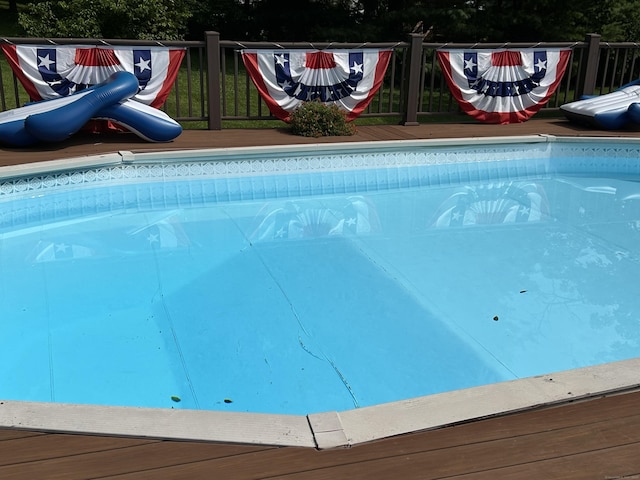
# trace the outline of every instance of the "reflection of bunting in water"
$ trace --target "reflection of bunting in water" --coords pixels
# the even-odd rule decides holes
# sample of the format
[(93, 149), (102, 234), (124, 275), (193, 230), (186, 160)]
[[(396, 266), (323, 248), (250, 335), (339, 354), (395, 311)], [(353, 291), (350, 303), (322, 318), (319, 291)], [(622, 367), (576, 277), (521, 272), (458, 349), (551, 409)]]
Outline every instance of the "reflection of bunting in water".
[(510, 182), (476, 186), (467, 186), (452, 195), (442, 203), (433, 222), (436, 227), (529, 222), (539, 221), (548, 216), (549, 212), (548, 202), (543, 187), (535, 183), (517, 182)]
[(142, 244), (155, 248), (167, 249), (168, 248), (179, 248), (189, 246), (190, 242), (181, 224), (175, 216), (169, 216), (129, 233), (142, 242)]
[(252, 236), (252, 241), (263, 241), (285, 239), (365, 234), (380, 231), (380, 223), (374, 207), (366, 198), (359, 196), (353, 196), (337, 201), (327, 201), (309, 200), (287, 201), (282, 206), (267, 204), (256, 218), (257, 225)]
[(501, 50), (438, 50), (438, 59), (451, 93), (465, 112), (482, 122), (506, 124), (526, 121), (532, 116), (546, 103), (556, 90), (562, 78), (569, 60), (571, 49), (545, 49)]
[(130, 230), (116, 229), (108, 231), (98, 230), (90, 234), (85, 232), (76, 234), (61, 235), (47, 240), (39, 240), (26, 259), (30, 263), (37, 263), (70, 260), (76, 260), (91, 257), (106, 257), (104, 256), (147, 252), (151, 249), (176, 249), (190, 246), (190, 241), (181, 223), (180, 218), (174, 211), (146, 223), (141, 226)]
[(91, 257), (96, 255), (96, 250), (88, 245), (76, 243), (68, 243), (64, 241), (39, 241), (34, 250), (28, 259), (29, 263), (40, 263)]

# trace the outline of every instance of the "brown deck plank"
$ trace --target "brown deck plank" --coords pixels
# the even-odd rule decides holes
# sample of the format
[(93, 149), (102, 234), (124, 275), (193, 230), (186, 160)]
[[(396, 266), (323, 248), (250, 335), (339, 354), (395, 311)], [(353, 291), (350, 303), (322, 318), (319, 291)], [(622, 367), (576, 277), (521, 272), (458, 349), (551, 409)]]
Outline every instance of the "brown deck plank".
[(31, 437), (25, 437), (2, 442), (0, 446), (0, 471), (2, 466), (56, 457), (62, 455), (68, 455), (70, 451), (76, 454), (128, 447), (138, 445), (157, 442), (156, 440), (142, 439), (105, 437), (97, 436), (90, 437), (78, 435), (50, 434)]
[[(448, 478), (466, 474), (471, 471), (487, 471), (498, 470), (530, 463), (547, 462), (551, 460), (597, 451), (632, 445), (640, 447), (640, 434), (637, 430), (640, 423), (640, 417), (604, 422), (600, 425), (580, 426), (529, 435), (514, 436), (492, 441), (484, 441), (456, 447), (436, 449), (409, 454), (400, 453), (392, 457), (384, 457), (385, 451), (378, 451), (378, 458), (364, 462), (354, 462), (333, 467), (309, 470), (305, 462), (297, 463), (301, 471), (271, 478), (282, 480), (293, 478), (300, 480), (314, 480), (318, 478), (348, 478), (353, 480), (363, 478), (392, 478), (395, 472), (408, 469), (407, 465), (413, 465), (412, 473), (424, 472), (425, 478)], [(320, 469), (323, 475), (318, 477)]]
[[(5, 441), (8, 440), (16, 439), (34, 436), (39, 435), (45, 435), (41, 432), (36, 432), (24, 430), (10, 429), (0, 429), (0, 442)], [(3, 444), (0, 443), (0, 449)]]
[[(244, 453), (263, 450), (271, 450), (271, 448), (262, 446), (230, 445), (219, 445), (197, 442), (180, 442), (158, 441), (148, 443), (140, 442), (136, 445), (133, 440), (129, 446), (122, 445), (118, 448), (111, 448), (107, 445), (103, 450), (85, 453), (71, 445), (64, 452), (58, 447), (50, 451), (53, 455), (47, 459), (32, 461), (14, 461), (0, 469), (0, 477), (4, 480), (45, 478), (41, 475), (46, 472), (46, 479), (76, 480), (114, 476), (134, 472), (145, 475), (152, 469), (176, 468), (180, 470), (185, 465), (193, 463), (197, 464), (223, 456), (234, 458)], [(88, 440), (86, 436), (77, 436), (80, 442)], [(92, 437), (97, 440), (109, 437)], [(12, 452), (6, 452), (7, 460)]]
[(581, 454), (556, 458), (545, 461), (535, 462), (509, 467), (451, 477), (451, 480), (538, 480), (542, 479), (565, 480), (640, 480), (640, 446), (637, 442), (627, 445), (606, 449), (598, 450)]

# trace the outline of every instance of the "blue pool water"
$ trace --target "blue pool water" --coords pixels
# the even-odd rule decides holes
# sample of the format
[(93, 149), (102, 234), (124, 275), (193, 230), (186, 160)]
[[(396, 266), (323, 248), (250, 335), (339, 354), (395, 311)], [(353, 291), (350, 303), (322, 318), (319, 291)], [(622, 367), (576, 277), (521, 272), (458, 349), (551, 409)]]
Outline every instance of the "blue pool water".
[[(630, 358), (640, 355), (640, 296), (637, 284), (640, 256), (640, 188), (636, 146), (580, 145), (533, 144), (468, 148), (452, 158), (452, 149), (350, 154), (315, 160), (304, 157), (273, 160), (275, 172), (254, 170), (265, 161), (192, 162), (121, 166), (6, 181), (0, 188), (0, 339), (0, 399), (300, 414), (353, 408)], [(290, 169), (292, 162), (304, 162), (304, 168)]]

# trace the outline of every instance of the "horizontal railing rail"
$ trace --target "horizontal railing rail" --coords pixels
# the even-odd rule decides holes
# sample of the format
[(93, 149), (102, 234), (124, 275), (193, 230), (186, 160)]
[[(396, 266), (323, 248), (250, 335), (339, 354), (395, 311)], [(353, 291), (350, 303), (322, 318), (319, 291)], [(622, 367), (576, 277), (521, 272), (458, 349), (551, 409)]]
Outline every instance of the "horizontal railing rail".
[[(0, 44), (110, 46), (160, 46), (185, 48), (186, 52), (178, 77), (163, 110), (188, 128), (220, 129), (224, 125), (241, 126), (244, 121), (275, 120), (248, 75), (242, 60), (241, 51), (247, 49), (330, 49), (384, 48), (393, 51), (382, 86), (361, 117), (394, 117), (401, 123), (408, 125), (426, 121), (426, 117), (463, 114), (447, 85), (437, 59), (439, 49), (556, 48), (571, 48), (571, 54), (568, 67), (558, 88), (543, 109), (551, 111), (584, 95), (608, 93), (628, 83), (640, 79), (640, 45), (632, 42), (610, 43), (602, 42), (599, 35), (589, 33), (582, 42), (495, 43), (426, 43), (422, 35), (411, 34), (408, 41), (369, 43), (287, 42), (244, 42), (221, 40), (217, 32), (206, 32), (204, 41), (151, 41), (116, 39), (48, 38), (0, 38)], [(0, 111), (20, 107), (31, 100), (3, 56), (0, 60)]]

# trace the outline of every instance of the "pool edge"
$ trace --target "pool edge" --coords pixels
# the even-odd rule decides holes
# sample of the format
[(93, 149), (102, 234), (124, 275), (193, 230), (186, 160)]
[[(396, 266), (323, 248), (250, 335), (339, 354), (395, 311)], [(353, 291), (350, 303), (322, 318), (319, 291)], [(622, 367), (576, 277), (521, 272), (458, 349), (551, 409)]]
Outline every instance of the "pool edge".
[[(546, 134), (534, 135), (454, 138), (436, 139), (401, 140), (370, 141), (343, 143), (296, 144), (273, 146), (232, 147), (171, 150), (172, 162), (196, 159), (215, 155), (217, 160), (224, 160), (228, 157), (244, 154), (254, 154), (263, 152), (306, 153), (315, 153), (319, 148), (330, 153), (334, 148), (343, 151), (389, 148), (399, 145), (413, 147), (474, 146), (494, 144), (541, 143), (553, 143), (557, 142), (574, 143), (587, 141), (598, 143), (614, 143), (622, 141), (626, 143), (640, 143), (640, 138), (627, 137), (623, 138), (618, 137), (562, 136)], [(115, 152), (20, 164), (0, 166), (0, 179), (3, 179), (81, 169), (141, 163), (164, 163), (167, 151), (142, 152), (119, 151)]]
[(398, 435), (438, 428), (545, 406), (557, 405), (640, 388), (640, 358), (626, 360), (437, 394), (338, 412), (325, 412), (306, 415), (291, 415), (129, 407), (118, 407), (78, 404), (31, 402), (7, 400), (0, 401), (0, 428), (8, 428), (49, 432), (214, 442), (225, 443), (304, 447), (323, 449), (352, 446)]
[(637, 373), (640, 368), (640, 357), (626, 360), (514, 380), (384, 404), (339, 413), (342, 427), (349, 444), (353, 445), (396, 435), (446, 426), (541, 407), (571, 402), (618, 392), (632, 390), (640, 387), (640, 378)]

